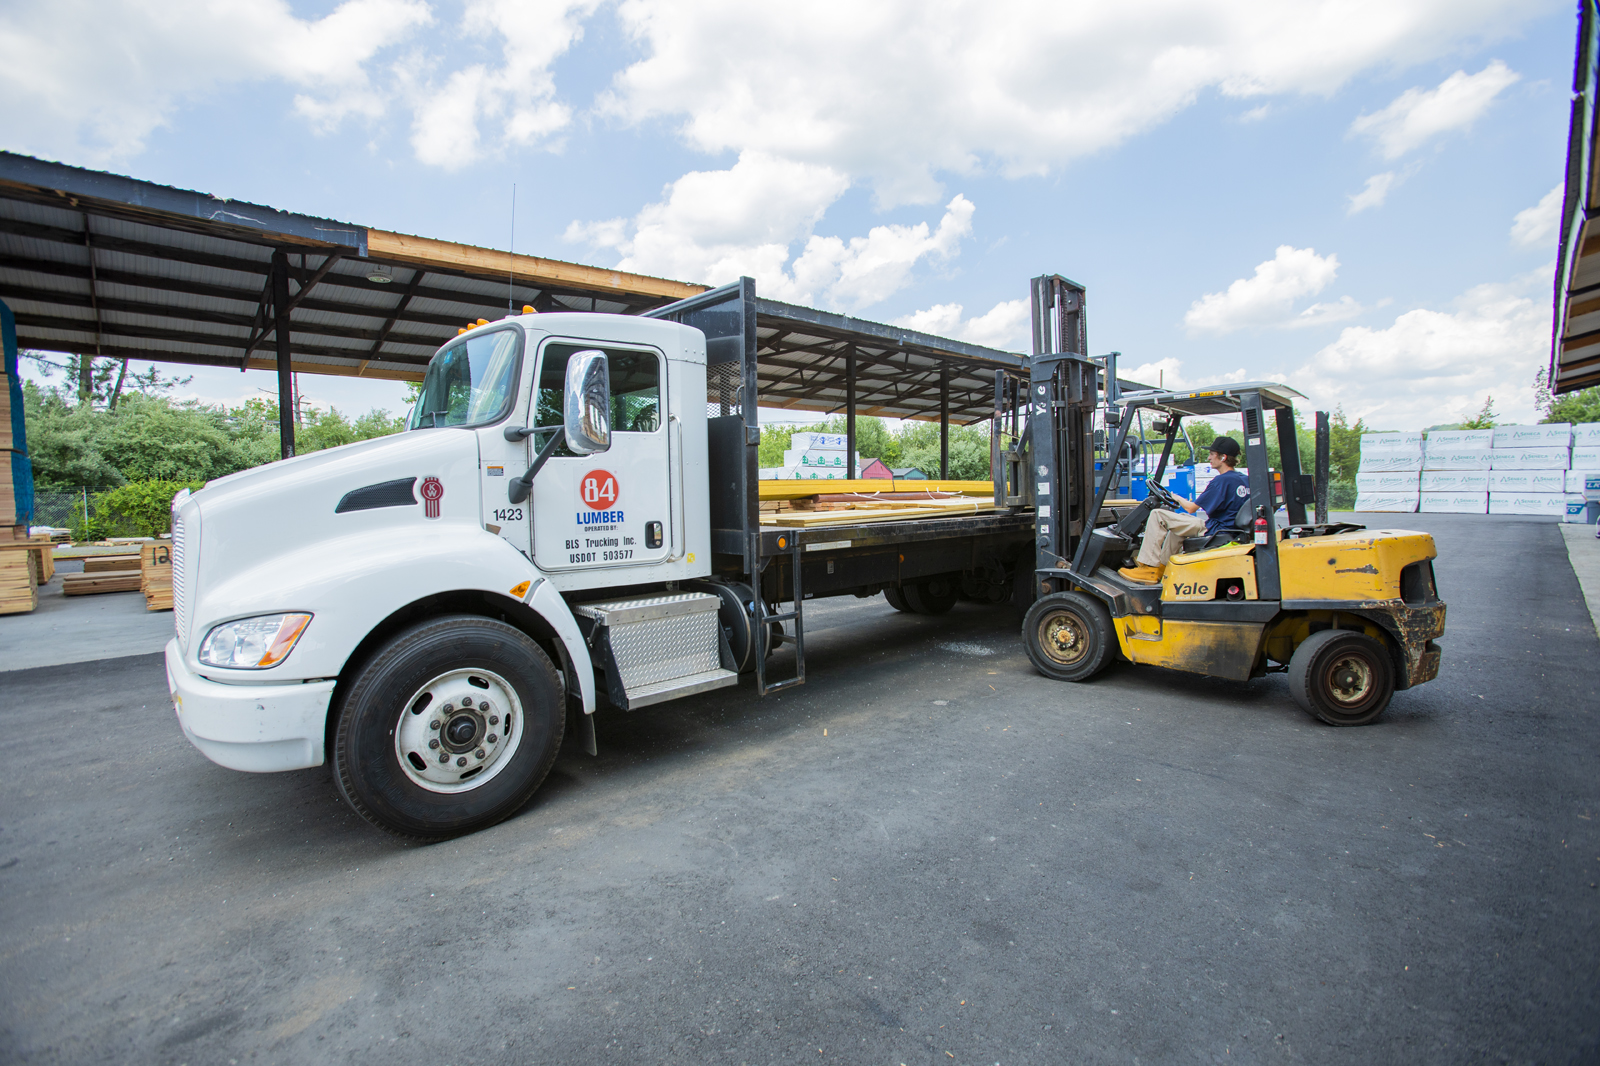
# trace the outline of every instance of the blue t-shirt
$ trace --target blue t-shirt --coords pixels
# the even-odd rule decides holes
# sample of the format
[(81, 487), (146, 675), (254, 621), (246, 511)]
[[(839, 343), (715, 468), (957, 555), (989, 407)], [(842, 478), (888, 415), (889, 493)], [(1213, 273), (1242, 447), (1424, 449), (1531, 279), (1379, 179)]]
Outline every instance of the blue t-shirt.
[(1235, 470), (1230, 470), (1217, 475), (1197, 499), (1197, 506), (1207, 514), (1206, 534), (1211, 536), (1220, 530), (1232, 528), (1240, 506), (1248, 502), (1250, 495), (1248, 476)]

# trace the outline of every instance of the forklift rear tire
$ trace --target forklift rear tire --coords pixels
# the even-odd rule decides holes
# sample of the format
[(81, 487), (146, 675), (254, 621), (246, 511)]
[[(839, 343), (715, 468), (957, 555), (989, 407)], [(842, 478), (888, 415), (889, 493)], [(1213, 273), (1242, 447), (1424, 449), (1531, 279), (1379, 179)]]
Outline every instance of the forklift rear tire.
[(931, 578), (914, 584), (902, 586), (904, 599), (913, 612), (922, 615), (937, 615), (945, 613), (952, 609), (957, 601), (959, 593), (959, 582), (947, 576)]
[(551, 769), (563, 737), (566, 720), (561, 679), (546, 653), (523, 632), (499, 620), (458, 614), (427, 621), (398, 633), (357, 671), (342, 702), (330, 753), (334, 780), (341, 795), (359, 815), (383, 830), (412, 841), (431, 842), (480, 830), (506, 819), (527, 803)]
[(900, 587), (891, 586), (884, 589), (883, 594), (886, 601), (897, 611), (903, 613), (911, 613), (911, 609), (905, 598), (903, 591)]
[(1098, 673), (1106, 664), (1115, 641), (1109, 614), (1102, 604), (1083, 593), (1063, 592), (1043, 596), (1034, 602), (1025, 616), (1022, 631), (1023, 641), (1029, 658), (1040, 672), (1053, 679), (1073, 682), (1086, 680)]
[(1338, 726), (1353, 726), (1369, 724), (1378, 718), (1388, 706), (1393, 693), (1393, 664), (1386, 648), (1377, 640), (1364, 634), (1337, 630), (1324, 630), (1311, 635), (1296, 648), (1289, 664), (1288, 676), (1292, 697), (1306, 711), (1327, 724)]

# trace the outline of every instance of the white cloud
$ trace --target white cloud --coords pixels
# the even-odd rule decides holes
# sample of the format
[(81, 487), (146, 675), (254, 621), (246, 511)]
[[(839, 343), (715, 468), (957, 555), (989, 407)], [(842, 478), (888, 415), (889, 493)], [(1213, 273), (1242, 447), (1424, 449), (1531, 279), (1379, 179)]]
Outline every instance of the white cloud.
[(1512, 242), (1520, 246), (1530, 248), (1547, 245), (1555, 241), (1559, 233), (1565, 186), (1559, 183), (1542, 197), (1538, 203), (1517, 213), (1510, 231)]
[(1353, 215), (1365, 210), (1383, 205), (1390, 190), (1396, 183), (1397, 174), (1391, 171), (1375, 175), (1368, 178), (1362, 191), (1348, 197), (1350, 202), (1346, 214)]
[(385, 106), (368, 78), (368, 62), (433, 19), (423, 0), (346, 0), (321, 19), (298, 19), (284, 0), (261, 0), (251, 3), (208, 3), (203, 0), (54, 0), (50, 3), (10, 5), (0, 16), (0, 90), (9, 103), (0, 112), (0, 135), (13, 150), (99, 162), (135, 155), (153, 130), (165, 123), (182, 101), (228, 84), (278, 79), (299, 90), (295, 108), (318, 125), (327, 125), (349, 114), (375, 115)]
[(601, 110), (628, 121), (674, 120), (689, 144), (708, 153), (755, 150), (832, 167), (873, 186), (881, 203), (931, 202), (942, 195), (938, 174), (994, 169), (1009, 175), (1038, 173), (1116, 144), (1162, 123), (1211, 90), (1239, 99), (1296, 93), (1328, 94), (1365, 69), (1413, 64), (1507, 32), (1535, 13), (1519, 0), (1330, 0), (1264, 6), (1232, 0), (1145, 0), (1122, 4), (1019, 0), (1001, 9), (979, 0), (948, 0), (932, 9), (914, 0), (885, 0), (864, 6), (851, 0), (815, 0), (804, 8), (730, 0), (621, 0), (617, 14), (646, 56), (618, 74)]
[(1174, 357), (1166, 358), (1129, 367), (1119, 366), (1118, 375), (1121, 379), (1174, 390), (1201, 387), (1208, 385), (1233, 383), (1245, 380), (1247, 372), (1243, 366), (1228, 372), (1207, 371), (1199, 378), (1191, 377), (1184, 369), (1184, 362)]
[(913, 330), (1003, 350), (1022, 351), (1028, 342), (1029, 304), (1026, 299), (999, 302), (985, 314), (968, 319), (963, 318), (963, 305), (956, 303), (941, 304), (895, 319), (894, 324)]
[[(974, 205), (959, 194), (951, 200), (936, 228), (922, 223), (873, 227), (865, 237), (818, 236), (813, 231), (828, 207), (850, 187), (848, 177), (829, 167), (787, 160), (754, 151), (744, 153), (730, 170), (690, 172), (664, 189), (664, 200), (646, 206), (635, 218), (570, 224), (565, 239), (615, 249), (621, 256), (617, 269), (720, 284), (744, 275), (756, 277), (764, 294), (779, 299), (854, 309), (877, 303), (909, 283), (914, 265), (926, 259), (946, 260), (958, 253), (960, 241), (970, 234)], [(800, 254), (790, 263), (793, 246), (804, 241)]]
[(441, 87), (429, 84), (415, 86), (412, 147), (418, 160), (454, 171), (476, 160), (483, 153), (483, 123), (497, 121), (504, 143), (537, 144), (571, 123), (571, 107), (555, 99), (557, 89), (549, 66), (582, 38), (582, 21), (596, 9), (600, 0), (555, 0), (538, 4), (521, 0), (469, 0), (462, 27), (469, 37), (501, 39), (503, 61), (497, 68), (477, 63), (452, 72)]
[(1351, 418), (1364, 417), (1371, 424), (1389, 428), (1415, 428), (1472, 417), (1491, 393), (1503, 418), (1533, 419), (1532, 385), (1535, 372), (1549, 357), (1550, 313), (1547, 295), (1553, 264), (1508, 283), (1481, 284), (1460, 295), (1452, 310), (1415, 309), (1399, 315), (1388, 328), (1347, 327), (1337, 340), (1321, 349), (1289, 378), (1321, 407), (1340, 402)]
[(1292, 308), (1296, 300), (1319, 293), (1336, 278), (1339, 265), (1337, 255), (1318, 256), (1312, 248), (1298, 249), (1286, 244), (1278, 247), (1274, 258), (1258, 265), (1252, 277), (1236, 279), (1225, 292), (1205, 294), (1193, 303), (1183, 319), (1191, 335), (1201, 333), (1227, 334), (1246, 327), (1288, 327), (1317, 325), (1359, 314), (1361, 308), (1348, 296), (1333, 304), (1315, 304), (1296, 314)]
[(1470, 75), (1458, 70), (1433, 90), (1410, 88), (1378, 113), (1360, 115), (1350, 126), (1350, 133), (1375, 137), (1384, 158), (1397, 159), (1437, 135), (1469, 126), (1484, 112), (1499, 93), (1519, 80), (1520, 76), (1499, 60), (1493, 60), (1479, 73)]

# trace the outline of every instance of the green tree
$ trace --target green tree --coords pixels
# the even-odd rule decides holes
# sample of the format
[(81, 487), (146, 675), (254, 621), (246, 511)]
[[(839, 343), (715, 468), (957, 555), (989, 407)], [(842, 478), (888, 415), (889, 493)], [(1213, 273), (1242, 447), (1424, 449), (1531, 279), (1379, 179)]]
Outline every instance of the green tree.
[[(952, 480), (989, 480), (990, 464), (988, 423), (980, 423), (972, 426), (951, 426), (949, 432), (949, 475)], [(940, 427), (937, 422), (909, 421), (902, 424), (898, 439), (902, 461), (886, 465), (915, 467), (930, 478), (938, 478), (940, 474)]]
[(1473, 418), (1459, 424), (1459, 428), (1465, 430), (1480, 430), (1493, 428), (1496, 424), (1497, 414), (1494, 409), (1494, 400), (1492, 395), (1487, 395), (1479, 414)]
[(199, 489), (204, 483), (199, 481), (145, 481), (129, 483), (96, 495), (97, 519), (110, 527), (119, 527), (132, 535), (153, 537), (171, 531), (170, 510), (173, 497), (184, 488)]
[[(834, 415), (828, 419), (812, 425), (800, 426), (771, 425), (762, 427), (758, 463), (763, 467), (778, 467), (783, 465), (783, 452), (792, 447), (791, 441), (794, 433), (807, 431), (840, 434), (845, 434), (848, 429), (846, 416)], [(871, 416), (858, 416), (856, 428), (856, 450), (861, 454), (864, 463), (873, 459), (880, 459), (889, 467), (901, 466), (901, 443), (895, 434), (891, 433), (883, 419)]]
[(1549, 389), (1546, 370), (1541, 369), (1536, 375), (1535, 386), (1535, 406), (1544, 413), (1540, 421), (1546, 423), (1589, 423), (1600, 422), (1600, 385), (1555, 397)]

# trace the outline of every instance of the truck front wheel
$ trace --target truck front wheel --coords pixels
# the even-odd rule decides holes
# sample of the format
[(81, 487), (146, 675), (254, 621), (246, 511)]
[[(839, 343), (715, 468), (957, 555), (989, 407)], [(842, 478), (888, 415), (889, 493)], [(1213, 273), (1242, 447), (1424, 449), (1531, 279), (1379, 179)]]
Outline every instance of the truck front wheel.
[(342, 702), (332, 747), (332, 774), (342, 796), (362, 817), (392, 834), (417, 841), (435, 841), (485, 828), (512, 815), (526, 803), (551, 769), (562, 739), (565, 722), (560, 676), (544, 651), (524, 633), (499, 621), (464, 615), (433, 619), (399, 633), (360, 668)]

